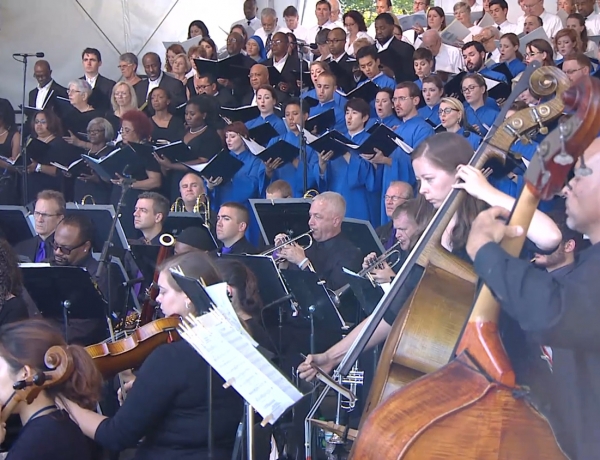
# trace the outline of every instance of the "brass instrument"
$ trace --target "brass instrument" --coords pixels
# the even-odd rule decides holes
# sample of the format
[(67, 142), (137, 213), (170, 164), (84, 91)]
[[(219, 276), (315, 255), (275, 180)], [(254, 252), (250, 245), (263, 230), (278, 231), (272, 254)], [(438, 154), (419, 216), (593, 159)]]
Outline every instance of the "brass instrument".
[(96, 203), (93, 196), (90, 194), (88, 194), (83, 197), (80, 204), (82, 205), (86, 205), (87, 204), (87, 200), (90, 200), (92, 205), (96, 205)]
[(303, 196), (304, 199), (312, 199), (316, 197), (319, 193), (318, 190), (314, 189), (310, 189), (306, 191), (306, 192)]
[[(208, 226), (210, 219), (211, 214), (210, 207), (210, 202), (208, 194), (200, 194), (197, 198), (194, 206), (192, 212), (202, 214), (205, 222)], [(172, 205), (170, 209), (171, 212), (187, 212), (184, 201), (181, 197), (178, 197)], [(205, 196), (205, 201), (201, 200)]]
[(182, 198), (178, 197), (172, 205), (170, 209), (171, 212), (184, 212), (186, 211), (185, 204)]
[[(312, 231), (313, 230), (309, 230), (309, 231), (290, 239), (289, 237), (286, 237), (285, 241), (259, 254), (264, 256), (267, 255), (273, 255), (277, 251), (287, 245), (296, 242), (302, 238), (306, 237), (310, 238), (308, 244), (301, 247), (305, 250), (311, 247), (313, 243), (313, 239), (311, 235)], [(274, 257), (275, 261), (278, 262), (281, 258)]]
[(175, 244), (175, 240), (174, 236), (168, 233), (164, 233), (159, 237), (159, 241), (162, 246), (165, 247), (169, 247), (174, 245)]

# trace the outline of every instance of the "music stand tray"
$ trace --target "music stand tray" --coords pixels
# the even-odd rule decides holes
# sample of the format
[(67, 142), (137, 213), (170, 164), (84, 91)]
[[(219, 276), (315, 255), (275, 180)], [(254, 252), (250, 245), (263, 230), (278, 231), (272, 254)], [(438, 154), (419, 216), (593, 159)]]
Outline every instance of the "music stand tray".
[(20, 242), (36, 236), (34, 225), (29, 217), (29, 212), (27, 208), (22, 206), (2, 205), (0, 208), (0, 228), (10, 245), (14, 246)]
[(361, 252), (362, 257), (364, 257), (370, 253), (374, 252), (379, 257), (385, 250), (371, 223), (366, 220), (351, 218), (345, 218), (342, 223), (342, 233), (352, 242), (354, 246), (358, 247)]
[[(115, 214), (115, 210), (113, 205), (92, 205), (73, 203), (67, 203), (66, 210), (67, 215), (79, 213), (84, 215), (90, 219), (94, 226), (94, 236), (92, 244), (93, 251), (98, 253), (102, 252), (103, 246), (112, 224)], [(124, 251), (129, 249), (129, 244), (126, 237), (119, 219), (117, 219), (115, 230), (112, 241), (112, 249), (117, 249), (116, 254), (121, 255)]]
[(309, 231), (308, 221), (309, 219), (309, 211), (312, 200), (306, 199), (249, 199), (255, 218), (258, 223), (264, 243), (267, 245), (273, 244), (274, 238), (278, 233), (289, 233), (293, 236), (297, 236)]
[(185, 229), (189, 227), (201, 227), (205, 225), (205, 222), (199, 213), (185, 212), (170, 212), (165, 220), (163, 228), (163, 233), (168, 233), (176, 237)]

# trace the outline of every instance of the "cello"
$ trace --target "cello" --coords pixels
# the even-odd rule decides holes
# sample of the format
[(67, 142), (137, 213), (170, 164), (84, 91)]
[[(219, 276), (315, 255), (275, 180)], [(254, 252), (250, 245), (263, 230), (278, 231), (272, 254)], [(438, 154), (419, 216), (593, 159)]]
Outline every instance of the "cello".
[[(557, 442), (548, 421), (531, 405), (518, 394), (523, 390), (516, 384), (515, 375), (498, 333), (499, 305), (487, 287), (483, 286), (478, 295), (456, 351), (457, 357), (440, 369), (406, 385), (369, 414), (362, 424), (351, 454), (353, 459), (449, 459), (482, 460), (505, 459), (567, 459)], [(517, 256), (522, 248), (526, 232), (540, 199), (549, 199), (560, 191), (576, 159), (595, 138), (600, 129), (600, 82), (589, 77), (579, 81), (577, 85), (563, 94), (566, 108), (577, 111), (542, 142), (525, 176), (526, 184), (514, 207), (508, 225), (519, 225), (525, 230), (520, 237), (503, 239), (502, 246), (510, 255)]]

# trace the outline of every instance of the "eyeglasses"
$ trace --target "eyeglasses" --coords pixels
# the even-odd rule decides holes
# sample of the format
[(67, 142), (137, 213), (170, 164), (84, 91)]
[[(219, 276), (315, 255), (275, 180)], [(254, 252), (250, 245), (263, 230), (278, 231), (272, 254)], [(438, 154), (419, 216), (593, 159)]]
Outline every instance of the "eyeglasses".
[(401, 96), (399, 97), (394, 97), (392, 98), (392, 102), (396, 102), (399, 101), (403, 102), (412, 98), (409, 96)]
[(330, 39), (326, 40), (326, 44), (333, 44), (341, 42), (345, 42), (347, 40), (341, 39), (333, 39), (329, 40)]
[(448, 107), (446, 108), (437, 110), (439, 115), (445, 114), (449, 114), (453, 111), (459, 112), (457, 111), (459, 110), (452, 108)]
[(237, 43), (237, 39), (233, 38), (229, 39), (225, 42), (228, 44), (232, 44)]
[(54, 250), (55, 251), (56, 251), (60, 250), (62, 254), (66, 255), (70, 255), (72, 251), (73, 251), (85, 245), (87, 241), (85, 241), (74, 247), (70, 248), (56, 244), (56, 242), (52, 242), (52, 246)]
[(284, 43), (288, 44), (287, 43), (287, 42), (282, 41), (284, 40), (279, 39), (278, 40), (274, 40), (273, 39), (272, 44), (278, 45)]
[(73, 90), (69, 89), (68, 91), (67, 89), (67, 94), (71, 94), (80, 93), (82, 92), (78, 90)]
[(33, 215), (36, 218), (40, 218), (44, 219), (52, 217), (57, 217), (62, 215), (60, 214), (49, 214), (36, 211), (35, 212), (34, 210)]
[(47, 124), (47, 120), (43, 119), (45, 120), (35, 120), (34, 124)]
[(396, 202), (402, 200), (408, 200), (408, 198), (403, 196), (387, 195), (384, 196), (384, 201), (389, 201)]
[(531, 58), (535, 56), (536, 55), (541, 54), (543, 53), (539, 51), (535, 51), (533, 52), (525, 53), (524, 56), (526, 58)]
[(580, 71), (584, 68), (582, 67), (577, 69), (573, 69), (565, 70), (563, 68), (563, 72), (568, 75), (572, 75), (576, 72)]
[(125, 64), (123, 65), (117, 65), (118, 69), (123, 70), (130, 66), (134, 65), (132, 64)]
[(521, 3), (521, 7), (525, 10), (528, 10), (533, 8), (534, 7), (541, 2), (539, 1), (536, 2), (530, 5), (522, 4)]
[(87, 134), (98, 134), (103, 133), (106, 131), (103, 129), (89, 129), (88, 131), (87, 129)]
[(462, 93), (469, 93), (474, 91), (475, 89), (481, 87), (478, 85), (469, 85), (471, 86), (463, 87), (462, 89)]
[(115, 97), (126, 97), (130, 94), (127, 92), (115, 92)]

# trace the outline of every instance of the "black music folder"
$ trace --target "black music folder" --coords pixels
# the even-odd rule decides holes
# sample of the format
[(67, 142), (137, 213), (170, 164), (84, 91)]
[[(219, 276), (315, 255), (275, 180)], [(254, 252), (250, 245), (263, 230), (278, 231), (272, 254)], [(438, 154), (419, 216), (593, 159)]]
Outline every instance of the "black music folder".
[(249, 69), (243, 66), (243, 57), (240, 53), (220, 60), (211, 60), (202, 58), (194, 59), (195, 65), (199, 75), (212, 74), (215, 78), (230, 79), (242, 76), (245, 69), (246, 75), (249, 73)]
[(130, 250), (136, 264), (144, 279), (144, 285), (147, 286), (152, 282), (157, 265), (157, 263), (159, 252), (162, 246), (158, 245), (148, 245), (130, 240)]
[[(337, 82), (338, 86), (346, 93), (351, 92), (355, 88), (356, 84), (353, 73), (351, 68), (342, 65), (336, 61), (330, 60), (328, 64), (332, 73), (335, 75)], [(347, 65), (352, 65), (352, 63), (356, 64), (356, 60), (349, 60)]]
[(464, 102), (464, 97), (462, 91), (462, 80), (467, 73), (467, 72), (463, 71), (459, 73), (449, 78), (449, 79), (444, 86), (444, 91), (447, 97), (455, 97)]
[(28, 159), (33, 160), (38, 163), (48, 165), (50, 162), (48, 157), (48, 153), (50, 149), (50, 145), (36, 138), (30, 137), (26, 144), (26, 151)]
[(0, 205), (0, 232), (10, 244), (13, 247), (20, 242), (34, 237), (36, 234), (33, 224), (29, 218), (28, 219), (29, 212), (26, 207), (20, 206)]
[(173, 163), (190, 161), (196, 159), (192, 153), (190, 147), (182, 141), (177, 141), (166, 145), (158, 146), (154, 147), (154, 152), (159, 155), (166, 158)]
[(313, 134), (315, 127), (317, 133), (321, 134), (327, 130), (333, 128), (336, 122), (335, 113), (333, 108), (332, 108), (313, 116), (309, 117), (305, 123), (305, 129)]
[(183, 212), (169, 212), (167, 218), (164, 222), (163, 228), (163, 232), (171, 234), (175, 236), (179, 235), (184, 229), (191, 227), (204, 227), (207, 223), (204, 221), (203, 214), (185, 211)]
[(186, 167), (207, 179), (212, 178), (222, 177), (224, 183), (228, 182), (242, 167), (244, 163), (230, 154), (228, 150), (222, 150), (210, 160), (207, 163), (195, 165), (191, 165), (184, 163)]
[(354, 98), (359, 98), (364, 100), (369, 103), (375, 99), (377, 94), (381, 89), (377, 84), (370, 80), (367, 80), (365, 83), (361, 84), (354, 89), (348, 93), (344, 95), (348, 100)]
[(425, 121), (433, 128), (436, 133), (445, 132), (446, 130), (442, 125), (441, 123), (436, 125), (433, 121), (428, 118), (426, 118)]
[(511, 90), (511, 86), (508, 84), (482, 75), (484, 78), (488, 92), (488, 96), (495, 100), (500, 99), (505, 99), (510, 96)]
[(299, 154), (299, 148), (283, 140), (280, 140), (275, 143), (261, 152), (257, 155), (264, 163), (272, 159), (279, 158), (285, 163), (291, 163)]
[(282, 74), (276, 68), (272, 66), (268, 66), (267, 68), (269, 76), (269, 82), (272, 86), (276, 86), (280, 83), (285, 81), (284, 80)]
[(54, 166), (62, 171), (67, 173), (74, 177), (77, 177), (84, 174), (89, 174), (89, 168), (83, 158), (79, 158), (68, 165), (64, 165), (60, 163), (56, 162), (50, 162), (50, 165)]
[(363, 258), (373, 252), (377, 254), (377, 256), (381, 255), (385, 250), (373, 227), (369, 221), (352, 218), (345, 218), (342, 223), (342, 233), (352, 242), (354, 246), (358, 248)]
[(402, 138), (387, 126), (381, 123), (377, 123), (367, 130), (370, 134), (370, 135), (359, 148), (360, 153), (366, 154), (375, 153), (375, 147), (382, 152), (384, 156), (389, 157), (391, 154), (399, 145), (393, 139), (398, 139), (402, 140)]
[[(314, 87), (314, 85), (311, 78), (310, 71), (302, 71), (302, 78), (303, 88), (308, 88), (310, 89)], [(293, 74), (296, 81), (299, 82), (300, 80), (300, 76), (301, 72), (298, 70), (292, 70), (292, 74)]]
[(245, 123), (260, 116), (260, 112), (257, 106), (250, 106), (245, 106), (234, 108), (221, 107), (221, 116), (230, 120), (231, 122), (238, 121)]
[(356, 150), (361, 146), (355, 144), (350, 140), (336, 130), (331, 130), (309, 143), (309, 144), (316, 152), (327, 152), (332, 151), (333, 153), (331, 160), (335, 159), (343, 155), (351, 149)]
[(502, 62), (503, 63), (494, 64), (494, 65), (490, 67), (490, 69), (496, 72), (498, 72), (504, 75), (509, 83), (511, 82), (514, 77), (508, 67), (506, 63)]
[(301, 99), (305, 105), (306, 103), (310, 109), (311, 108), (317, 106), (319, 103), (318, 99), (316, 99), (311, 96), (306, 96)]
[(127, 175), (127, 170), (135, 163), (145, 161), (142, 157), (124, 143), (122, 146), (112, 151), (111, 153), (100, 159), (87, 155), (82, 155), (82, 157), (92, 170), (104, 181), (109, 181), (117, 178), (116, 173), (123, 176)]
[(271, 139), (280, 135), (270, 123), (267, 122), (260, 125), (254, 127), (249, 130), (249, 137), (262, 146), (266, 146)]
[(209, 313), (213, 307), (213, 301), (205, 290), (202, 282), (194, 278), (188, 277), (171, 270), (171, 275), (176, 283), (186, 295), (200, 314)]
[(250, 199), (250, 204), (257, 222), (258, 222), (263, 240), (266, 245), (272, 245), (277, 234), (284, 233), (292, 237), (300, 235), (309, 231), (308, 223), (311, 200), (307, 199)]

